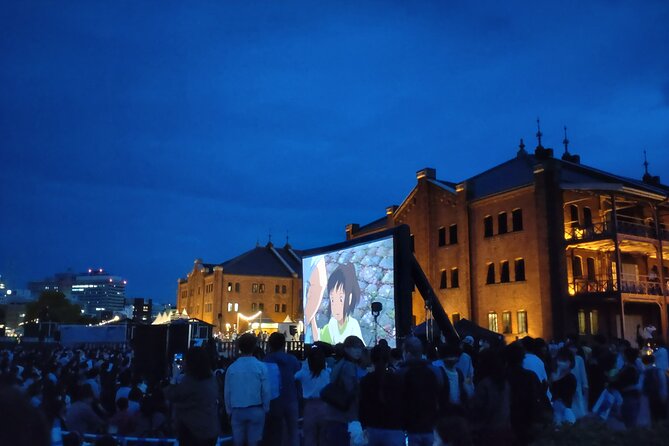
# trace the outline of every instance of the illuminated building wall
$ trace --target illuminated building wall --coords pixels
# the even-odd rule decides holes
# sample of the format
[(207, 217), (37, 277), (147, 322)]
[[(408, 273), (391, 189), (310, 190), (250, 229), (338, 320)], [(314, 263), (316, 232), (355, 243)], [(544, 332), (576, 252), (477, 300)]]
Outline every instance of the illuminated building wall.
[(265, 246), (258, 246), (232, 259), (219, 264), (208, 264), (196, 259), (193, 269), (186, 278), (178, 280), (177, 295), (177, 307), (180, 312), (186, 309), (188, 315), (212, 324), (222, 333), (234, 331), (240, 314), (240, 329), (244, 330), (248, 324), (244, 322), (244, 317), (262, 312), (263, 321), (283, 322), (287, 317), (294, 321), (302, 320), (301, 297), (301, 263), (300, 254), (289, 245), (279, 248), (270, 243)]
[[(386, 208), (386, 216), (364, 226), (349, 224), (346, 229), (347, 240), (400, 224), (410, 225), (416, 258), (426, 273), (445, 310), (451, 319), (468, 318), (481, 326), (504, 334), (509, 341), (525, 335), (562, 338), (567, 333), (622, 335), (635, 340), (636, 326), (653, 324), (666, 335), (669, 270), (669, 258), (669, 207), (666, 202), (669, 189), (647, 173), (642, 181), (621, 177), (582, 165), (577, 157), (567, 152), (561, 159), (554, 158), (551, 150), (540, 146), (530, 155), (522, 146), (515, 158), (459, 183), (438, 180), (434, 169), (423, 169), (417, 173), (417, 184), (400, 205)], [(426, 315), (422, 299), (415, 293), (413, 303), (416, 323), (424, 322)]]

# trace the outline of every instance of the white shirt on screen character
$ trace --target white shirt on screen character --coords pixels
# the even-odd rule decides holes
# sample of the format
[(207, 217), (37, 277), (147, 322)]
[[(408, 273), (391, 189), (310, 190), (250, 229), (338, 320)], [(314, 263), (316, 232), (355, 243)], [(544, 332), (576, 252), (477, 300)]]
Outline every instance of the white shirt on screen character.
[(339, 326), (337, 320), (331, 317), (328, 323), (329, 332), (333, 345), (344, 342), (345, 339), (349, 336), (355, 336), (362, 340), (364, 345), (365, 342), (361, 332), (360, 326), (358, 322), (355, 318), (349, 316), (346, 321), (344, 331), (340, 332)]

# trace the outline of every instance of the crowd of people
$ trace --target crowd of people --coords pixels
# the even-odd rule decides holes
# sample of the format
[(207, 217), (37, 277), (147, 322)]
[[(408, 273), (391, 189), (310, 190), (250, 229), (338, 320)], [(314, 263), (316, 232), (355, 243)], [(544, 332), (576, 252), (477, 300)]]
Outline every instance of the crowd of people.
[(0, 400), (12, 403), (0, 404), (0, 441), (11, 437), (13, 444), (81, 444), (85, 434), (99, 434), (98, 444), (115, 444), (114, 436), (164, 438), (177, 438), (180, 445), (215, 445), (223, 432), (231, 432), (234, 445), (370, 445), (527, 445), (546, 429), (591, 418), (614, 429), (648, 427), (667, 418), (667, 373), (669, 369), (667, 350), (661, 339), (645, 340), (638, 350), (622, 339), (611, 343), (598, 335), (584, 342), (575, 335), (558, 344), (527, 337), (507, 345), (492, 345), (467, 335), (460, 343), (435, 346), (412, 336), (404, 340), (400, 348), (392, 348), (383, 340), (369, 350), (358, 337), (350, 336), (335, 347), (319, 341), (302, 352), (287, 352), (285, 335), (276, 332), (269, 336), (265, 353), (255, 335), (248, 333), (236, 339), (240, 356), (234, 360), (212, 356), (211, 349), (193, 347), (186, 353), (183, 367), (175, 365), (170, 377), (153, 383), (135, 372), (132, 350), (96, 349), (7, 349), (0, 351)]

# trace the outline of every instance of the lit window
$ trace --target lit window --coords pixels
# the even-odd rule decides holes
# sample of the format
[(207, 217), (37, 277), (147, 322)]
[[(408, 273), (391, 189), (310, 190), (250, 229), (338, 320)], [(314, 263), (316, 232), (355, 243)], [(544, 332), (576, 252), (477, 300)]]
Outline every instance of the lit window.
[(227, 291), (230, 292), (232, 291), (232, 283), (230, 282), (228, 282), (227, 287)]
[(259, 291), (260, 293), (264, 293), (265, 291), (265, 285), (262, 283), (260, 283), (259, 286)]
[(488, 328), (489, 330), (494, 332), (498, 332), (498, 316), (496, 312), (489, 312), (488, 315)]
[(280, 305), (279, 304), (275, 304), (274, 309), (275, 312), (279, 312)]
[(518, 310), (517, 315), (518, 333), (527, 333), (528, 328), (527, 316), (527, 312), (524, 310)]
[(590, 330), (591, 334), (597, 334), (599, 333), (598, 322), (598, 311), (593, 309), (590, 313)]
[(234, 311), (237, 312), (239, 307), (238, 303), (234, 303)]
[(253, 283), (252, 286), (252, 293), (258, 293), (259, 291), (259, 284), (257, 283)]
[(586, 320), (585, 311), (583, 310), (579, 310), (578, 313), (578, 327), (579, 335), (585, 335), (586, 333)]
[(504, 312), (503, 313), (503, 332), (504, 334), (508, 334), (512, 333), (511, 320), (511, 313), (510, 311), (506, 311)]

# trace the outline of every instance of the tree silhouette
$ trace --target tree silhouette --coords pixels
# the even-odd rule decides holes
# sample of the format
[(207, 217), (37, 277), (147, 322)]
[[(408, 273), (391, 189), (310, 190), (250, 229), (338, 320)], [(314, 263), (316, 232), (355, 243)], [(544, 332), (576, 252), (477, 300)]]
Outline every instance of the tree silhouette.
[(39, 300), (27, 304), (26, 311), (25, 321), (31, 321), (38, 318), (42, 321), (50, 321), (64, 323), (76, 323), (82, 320), (81, 309), (79, 305), (74, 304), (67, 300), (64, 294), (58, 291), (45, 291), (40, 294)]

